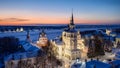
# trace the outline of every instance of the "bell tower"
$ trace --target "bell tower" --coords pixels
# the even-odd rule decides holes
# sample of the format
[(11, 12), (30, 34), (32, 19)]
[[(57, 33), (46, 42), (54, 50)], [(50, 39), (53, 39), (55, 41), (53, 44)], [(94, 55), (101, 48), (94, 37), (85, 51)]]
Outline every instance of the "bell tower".
[(80, 56), (80, 49), (78, 49), (77, 44), (77, 39), (78, 33), (76, 29), (75, 28), (74, 19), (73, 12), (72, 10), (72, 14), (68, 28), (65, 29), (62, 34), (62, 39), (64, 43), (63, 50), (63, 56), (65, 59), (65, 60), (69, 61), (70, 64), (72, 61), (73, 60), (77, 60), (75, 59), (80, 58), (81, 54)]
[(69, 27), (70, 29), (74, 29), (75, 26), (74, 21), (73, 10), (72, 11), (72, 15), (70, 20)]

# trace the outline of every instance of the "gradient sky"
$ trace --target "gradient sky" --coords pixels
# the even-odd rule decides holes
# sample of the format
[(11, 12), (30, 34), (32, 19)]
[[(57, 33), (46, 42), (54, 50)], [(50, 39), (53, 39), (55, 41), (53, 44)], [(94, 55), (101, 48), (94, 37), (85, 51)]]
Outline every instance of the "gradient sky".
[(69, 23), (70, 18), (71, 16), (71, 12), (72, 8), (73, 8), (75, 23), (80, 24), (119, 24), (120, 22), (120, 0), (0, 0), (0, 25), (18, 25), (35, 24), (65, 24)]

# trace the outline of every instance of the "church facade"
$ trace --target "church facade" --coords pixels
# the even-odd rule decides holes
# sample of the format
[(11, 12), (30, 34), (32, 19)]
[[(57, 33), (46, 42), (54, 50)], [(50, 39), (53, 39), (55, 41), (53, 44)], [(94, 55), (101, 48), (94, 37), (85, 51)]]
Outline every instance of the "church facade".
[(82, 53), (80, 52), (83, 52), (86, 48), (84, 44), (84, 41), (81, 37), (80, 31), (77, 31), (75, 28), (74, 20), (73, 13), (72, 14), (71, 19), (69, 25), (68, 23), (68, 27), (63, 31), (61, 37), (61, 41), (60, 38), (55, 39), (51, 41), (53, 48), (52, 47), (54, 54), (55, 52), (56, 57), (60, 58), (58, 59), (62, 59), (66, 62), (64, 63), (68, 62), (70, 65), (73, 59), (74, 60), (75, 60), (82, 57)]

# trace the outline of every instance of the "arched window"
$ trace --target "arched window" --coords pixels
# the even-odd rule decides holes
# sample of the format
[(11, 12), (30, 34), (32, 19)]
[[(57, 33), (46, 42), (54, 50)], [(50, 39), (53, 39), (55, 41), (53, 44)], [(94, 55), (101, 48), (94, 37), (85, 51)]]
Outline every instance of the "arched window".
[(64, 33), (64, 36), (66, 36), (66, 33)]
[(72, 39), (74, 36), (72, 33), (71, 35)]

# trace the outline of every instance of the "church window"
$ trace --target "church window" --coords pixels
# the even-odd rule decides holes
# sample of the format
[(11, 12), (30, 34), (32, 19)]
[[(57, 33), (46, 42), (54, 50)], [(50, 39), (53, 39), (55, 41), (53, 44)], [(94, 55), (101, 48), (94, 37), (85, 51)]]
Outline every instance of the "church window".
[(66, 36), (66, 33), (64, 33), (64, 36)]
[(68, 36), (69, 37), (70, 37), (69, 33)]
[(73, 35), (71, 34), (72, 39), (73, 37)]

